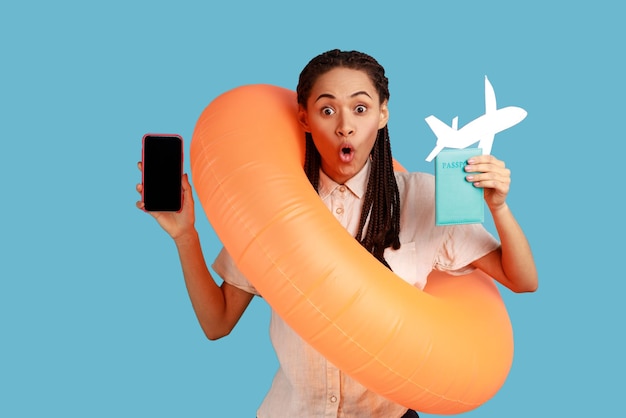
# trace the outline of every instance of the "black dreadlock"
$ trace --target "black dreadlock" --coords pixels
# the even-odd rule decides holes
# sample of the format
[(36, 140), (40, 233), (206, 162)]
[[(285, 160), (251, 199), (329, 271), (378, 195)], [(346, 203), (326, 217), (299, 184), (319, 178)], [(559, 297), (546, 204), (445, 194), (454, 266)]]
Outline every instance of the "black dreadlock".
[[(358, 231), (355, 238), (386, 267), (390, 268), (383, 255), (385, 249), (389, 247), (396, 249), (400, 248), (399, 234), (400, 214), (399, 192), (394, 173), (390, 142), (387, 125), (378, 131), (377, 138), (371, 152), (372, 165), (362, 208)], [(341, 67), (363, 71), (369, 76), (379, 95), (381, 103), (389, 99), (388, 79), (385, 75), (384, 68), (371, 56), (355, 51), (332, 50), (317, 56), (307, 64), (300, 75), (297, 91), (297, 102), (306, 109), (306, 102), (318, 77), (334, 68)], [(313, 142), (311, 134), (306, 132), (306, 149), (304, 169), (315, 190), (319, 188), (319, 172), (321, 164), (321, 157)], [(363, 232), (367, 223), (367, 232)]]

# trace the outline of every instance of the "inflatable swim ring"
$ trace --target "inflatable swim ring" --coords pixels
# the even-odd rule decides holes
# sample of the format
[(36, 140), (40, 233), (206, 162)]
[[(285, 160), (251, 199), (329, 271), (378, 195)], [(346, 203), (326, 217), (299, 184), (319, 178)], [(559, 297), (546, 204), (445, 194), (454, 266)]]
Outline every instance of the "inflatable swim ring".
[(423, 292), (405, 282), (383, 266), (357, 243), (332, 216), (308, 182), (303, 170), (304, 134), (296, 119), (297, 105), (294, 91), (270, 85), (247, 85), (228, 91), (211, 102), (200, 116), (192, 136), (190, 155), (192, 178), (201, 204), (212, 226), (240, 269), (277, 313), (307, 341), (335, 365), (370, 389), (396, 402), (425, 413), (456, 414), (474, 409), (490, 399), (504, 383), (512, 362), (513, 338), (509, 318), (494, 281), (479, 271), (459, 278), (433, 272)]

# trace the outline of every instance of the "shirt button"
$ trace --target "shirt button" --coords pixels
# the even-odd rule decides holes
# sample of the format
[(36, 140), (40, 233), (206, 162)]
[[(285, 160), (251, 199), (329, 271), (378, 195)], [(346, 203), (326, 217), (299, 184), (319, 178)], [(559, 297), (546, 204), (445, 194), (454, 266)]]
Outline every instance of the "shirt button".
[(344, 186), (340, 186), (339, 189), (340, 192), (343, 193), (346, 191), (346, 187)]
[(333, 403), (335, 403), (337, 401), (337, 397), (333, 395), (330, 397), (330, 401)]
[(343, 213), (344, 209), (340, 207), (336, 209), (336, 213), (340, 215)]

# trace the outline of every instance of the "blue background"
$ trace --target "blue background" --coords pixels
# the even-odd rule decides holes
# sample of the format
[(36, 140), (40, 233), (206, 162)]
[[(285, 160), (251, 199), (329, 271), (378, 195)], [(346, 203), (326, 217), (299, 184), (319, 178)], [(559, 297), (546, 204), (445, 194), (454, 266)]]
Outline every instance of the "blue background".
[[(385, 66), (391, 81), (390, 126), (394, 154), (408, 169), (433, 172), (424, 159), (436, 142), (423, 117), (433, 114), (448, 122), (458, 114), (460, 127), (484, 112), (484, 75), (493, 82), (499, 106), (518, 105), (530, 113), (521, 124), (496, 136), (492, 153), (507, 162), (514, 175), (509, 202), (531, 241), (541, 278), (538, 293), (519, 295), (503, 290), (516, 335), (516, 358), (505, 385), (492, 400), (464, 417), (621, 416), (624, 364), (623, 242), (624, 230), (623, 188), (625, 87), (624, 10), (619, 2), (378, 1), (294, 2), (287, 1), (171, 2), (164, 1), (52, 2), (4, 2), (0, 8), (0, 176), (2, 187), (0, 226), (0, 417), (130, 417), (253, 417), (270, 383), (277, 364), (267, 336), (269, 310), (263, 301), (255, 300), (231, 335), (214, 343), (204, 339), (190, 306), (173, 243), (152, 218), (135, 208), (142, 135), (147, 132), (177, 132), (185, 138), (187, 153), (194, 125), (203, 108), (220, 93), (246, 83), (269, 83), (295, 89), (298, 73), (311, 57), (334, 47), (367, 51)], [(212, 260), (221, 246), (199, 208), (198, 225), (207, 259)]]

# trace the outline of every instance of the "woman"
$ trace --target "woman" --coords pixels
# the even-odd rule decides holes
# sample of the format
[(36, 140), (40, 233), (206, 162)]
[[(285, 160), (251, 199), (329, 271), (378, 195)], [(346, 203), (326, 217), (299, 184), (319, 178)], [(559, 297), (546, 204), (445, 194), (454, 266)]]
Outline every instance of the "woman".
[[(356, 239), (382, 263), (408, 282), (422, 289), (432, 268), (455, 274), (479, 268), (515, 292), (534, 291), (537, 287), (537, 274), (530, 248), (523, 232), (506, 204), (510, 181), (510, 172), (501, 161), (492, 156), (478, 156), (469, 160), (466, 170), (475, 174), (466, 177), (476, 187), (482, 188), (500, 239), (500, 243), (479, 224), (437, 227), (434, 222), (434, 181), (431, 175), (420, 173), (394, 173), (387, 126), (389, 90), (384, 70), (371, 56), (358, 52), (333, 50), (320, 55), (309, 62), (300, 75), (297, 91), (299, 108), (298, 118), (306, 133), (307, 143), (305, 169), (311, 183), (334, 216)], [(368, 390), (337, 369), (305, 342), (276, 314), (272, 312), (270, 334), (280, 365), (270, 390), (257, 413), (259, 418), (292, 417), (413, 417), (417, 414)], [(175, 241), (191, 301), (202, 328), (209, 339), (221, 338), (231, 331), (257, 292), (237, 268), (226, 251), (222, 249), (212, 268), (224, 280), (220, 287), (213, 279), (205, 262), (196, 229), (191, 187), (185, 174), (183, 180), (184, 202), (181, 213), (151, 213)]]

